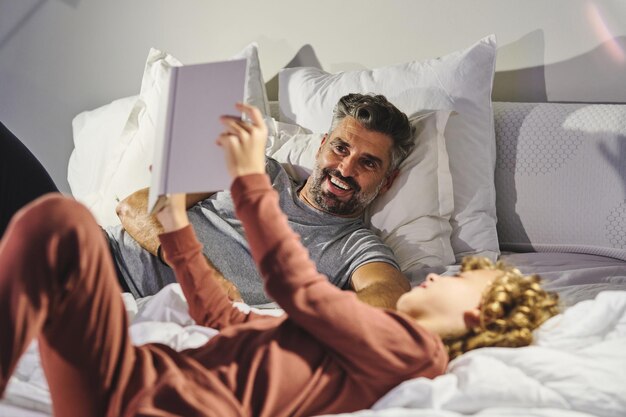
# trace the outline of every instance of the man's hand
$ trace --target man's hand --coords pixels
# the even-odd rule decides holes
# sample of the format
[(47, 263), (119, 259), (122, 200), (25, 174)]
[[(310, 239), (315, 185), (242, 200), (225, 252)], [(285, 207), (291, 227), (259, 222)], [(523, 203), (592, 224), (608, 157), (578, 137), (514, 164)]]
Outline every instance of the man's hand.
[(156, 257), (159, 244), (158, 235), (163, 232), (162, 226), (154, 216), (149, 215), (147, 208), (148, 194), (148, 187), (137, 191), (127, 197), (119, 203), (116, 209), (117, 214), (125, 231), (134, 239), (138, 242), (140, 246)]
[(241, 103), (237, 103), (236, 108), (246, 114), (251, 122), (247, 122), (231, 116), (222, 116), (221, 121), (224, 126), (224, 130), (217, 140), (217, 144), (224, 149), (228, 171), (232, 178), (249, 174), (261, 173), (265, 173), (265, 149), (268, 133), (267, 127), (259, 110), (255, 107)]
[(383, 262), (371, 262), (360, 267), (353, 272), (351, 279), (352, 288), (356, 291), (358, 298), (362, 301), (373, 306), (393, 309), (395, 310), (397, 300), (401, 295), (410, 290), (410, 285), (403, 273), (390, 264)]

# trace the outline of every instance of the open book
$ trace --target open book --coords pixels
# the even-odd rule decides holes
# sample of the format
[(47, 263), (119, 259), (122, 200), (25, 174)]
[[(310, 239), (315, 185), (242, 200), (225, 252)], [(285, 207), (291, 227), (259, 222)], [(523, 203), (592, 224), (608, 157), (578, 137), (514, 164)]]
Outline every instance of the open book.
[(232, 115), (236, 112), (235, 103), (244, 101), (247, 69), (247, 61), (243, 59), (172, 67), (161, 98), (158, 119), (156, 123), (156, 137), (148, 202), (148, 211), (154, 213), (158, 211), (164, 195), (174, 193), (186, 193), (218, 191), (229, 188), (231, 180), (226, 168), (223, 150), (215, 143), (223, 128), (218, 118), (223, 115)]

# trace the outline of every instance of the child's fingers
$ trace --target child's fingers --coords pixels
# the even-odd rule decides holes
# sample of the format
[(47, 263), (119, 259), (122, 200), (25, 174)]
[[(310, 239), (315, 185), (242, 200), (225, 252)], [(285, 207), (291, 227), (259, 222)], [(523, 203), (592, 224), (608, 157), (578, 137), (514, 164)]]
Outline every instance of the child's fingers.
[(243, 103), (237, 103), (236, 105), (238, 109), (245, 113), (249, 118), (251, 122), (254, 126), (260, 127), (264, 126), (264, 120), (262, 115), (260, 111), (257, 107), (253, 106)]
[(249, 135), (251, 132), (252, 126), (244, 122), (239, 119), (236, 119), (232, 117), (227, 116), (223, 116), (221, 119), (222, 124), (227, 132), (237, 135), (241, 137), (244, 135)]
[(217, 138), (217, 143), (221, 146), (227, 149), (233, 149), (233, 147), (240, 145), (240, 138), (236, 135), (228, 132), (224, 132)]

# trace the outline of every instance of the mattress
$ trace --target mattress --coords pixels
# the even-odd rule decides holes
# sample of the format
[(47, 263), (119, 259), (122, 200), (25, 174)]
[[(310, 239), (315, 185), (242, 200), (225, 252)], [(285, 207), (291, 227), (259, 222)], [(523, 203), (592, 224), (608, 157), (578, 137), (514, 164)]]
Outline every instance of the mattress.
[(500, 259), (518, 267), (524, 274), (538, 274), (543, 278), (546, 288), (556, 291), (560, 294), (562, 301), (566, 306), (570, 306), (578, 302), (595, 298), (599, 292), (609, 290), (617, 290), (626, 291), (626, 262), (614, 258), (592, 255), (569, 253), (504, 253)]

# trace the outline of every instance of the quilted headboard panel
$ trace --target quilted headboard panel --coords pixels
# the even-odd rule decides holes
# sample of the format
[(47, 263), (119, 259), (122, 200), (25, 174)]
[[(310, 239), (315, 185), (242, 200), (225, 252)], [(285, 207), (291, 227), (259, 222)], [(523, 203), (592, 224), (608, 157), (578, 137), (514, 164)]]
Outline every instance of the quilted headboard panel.
[(518, 103), (496, 102), (494, 108), (497, 154), (495, 178), (498, 222), (497, 227), (501, 249), (514, 251), (563, 252), (585, 253), (613, 257), (626, 261), (626, 105), (535, 103)]

